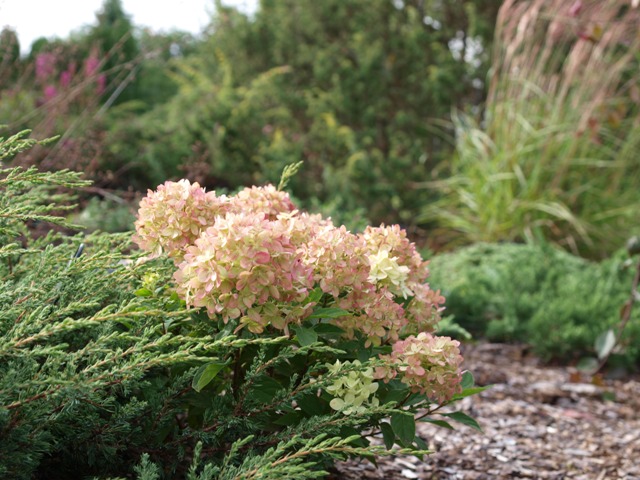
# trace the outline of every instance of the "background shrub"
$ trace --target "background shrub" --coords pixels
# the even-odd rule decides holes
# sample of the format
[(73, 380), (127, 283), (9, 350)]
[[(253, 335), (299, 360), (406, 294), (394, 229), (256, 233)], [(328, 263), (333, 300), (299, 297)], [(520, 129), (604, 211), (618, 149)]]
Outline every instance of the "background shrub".
[[(574, 360), (588, 353), (593, 353), (595, 339), (608, 329), (618, 324), (620, 309), (628, 299), (634, 273), (633, 268), (628, 268), (626, 252), (620, 251), (610, 258), (599, 263), (593, 263), (548, 246), (508, 244), (480, 244), (463, 248), (456, 252), (434, 256), (430, 263), (433, 273), (430, 281), (432, 288), (440, 288), (447, 299), (446, 313), (454, 316), (455, 321), (477, 336), (483, 336), (496, 341), (517, 341), (531, 344), (536, 352), (546, 359)], [(624, 352), (628, 360), (637, 362), (640, 358), (638, 343), (640, 336), (640, 313), (636, 309), (623, 337)]]

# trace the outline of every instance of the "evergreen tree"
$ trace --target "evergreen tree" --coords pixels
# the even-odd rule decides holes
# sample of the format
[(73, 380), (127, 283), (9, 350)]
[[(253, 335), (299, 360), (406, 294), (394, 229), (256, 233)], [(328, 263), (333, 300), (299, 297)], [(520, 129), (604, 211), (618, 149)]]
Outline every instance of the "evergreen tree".
[[(158, 172), (152, 182), (179, 175), (179, 163), (206, 163), (210, 174), (204, 178), (210, 187), (234, 187), (255, 183), (275, 182), (284, 165), (303, 159), (306, 166), (292, 184), (293, 193), (308, 205), (323, 204), (336, 220), (354, 224), (363, 216), (376, 223), (382, 221), (412, 223), (418, 206), (429, 199), (429, 194), (414, 187), (417, 182), (429, 180), (436, 165), (451, 152), (441, 127), (449, 118), (452, 108), (484, 97), (483, 81), (495, 7), (474, 2), (333, 0), (263, 0), (254, 18), (219, 4), (198, 59), (191, 58), (177, 66), (178, 95), (137, 124), (142, 131), (127, 133), (132, 138), (148, 138), (134, 154), (137, 161), (143, 158), (146, 174)], [(341, 218), (340, 212), (360, 212), (351, 218)]]
[(6, 88), (8, 83), (15, 81), (19, 73), (20, 49), (20, 45), (15, 30), (9, 27), (4, 27), (0, 33), (0, 89)]
[(121, 103), (135, 98), (137, 94), (136, 73), (140, 51), (138, 43), (134, 35), (134, 27), (128, 15), (124, 12), (121, 0), (105, 0), (101, 10), (96, 14), (97, 24), (90, 31), (88, 35), (89, 42), (98, 47), (102, 56), (101, 63), (101, 70), (107, 74), (106, 95), (110, 96), (114, 91), (118, 92), (116, 102)]

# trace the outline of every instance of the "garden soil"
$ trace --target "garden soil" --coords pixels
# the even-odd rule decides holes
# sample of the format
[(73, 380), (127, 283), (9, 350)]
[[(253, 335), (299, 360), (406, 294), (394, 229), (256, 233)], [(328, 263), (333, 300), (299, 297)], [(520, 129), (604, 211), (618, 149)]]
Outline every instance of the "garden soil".
[(477, 419), (484, 433), (463, 425), (457, 426), (455, 431), (420, 422), (416, 430), (434, 453), (421, 460), (414, 457), (397, 456), (380, 459), (377, 467), (365, 460), (338, 463), (330, 478), (334, 480), (374, 479), (379, 480), (413, 479), (470, 480), (531, 478), (536, 479), (585, 479), (608, 480), (613, 479), (640, 480), (640, 379), (636, 377), (622, 380), (597, 379), (581, 376), (575, 369), (568, 367), (559, 368), (544, 366), (519, 346), (496, 344), (481, 344), (465, 347), (465, 367), (473, 372), (479, 385), (492, 385), (489, 389), (458, 404), (461, 410)]

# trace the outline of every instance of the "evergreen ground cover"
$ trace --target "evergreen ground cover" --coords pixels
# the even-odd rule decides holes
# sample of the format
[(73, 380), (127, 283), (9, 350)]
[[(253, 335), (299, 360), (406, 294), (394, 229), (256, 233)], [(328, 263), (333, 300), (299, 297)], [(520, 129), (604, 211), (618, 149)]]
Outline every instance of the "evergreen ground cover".
[[(628, 300), (636, 268), (624, 249), (609, 259), (599, 262), (592, 262), (572, 255), (551, 246), (507, 244), (477, 244), (451, 253), (434, 256), (430, 264), (432, 269), (431, 286), (440, 290), (447, 299), (447, 314), (454, 316), (454, 320), (477, 337), (485, 337), (494, 341), (515, 341), (529, 343), (545, 360), (575, 361), (586, 355), (595, 353), (595, 342), (599, 336), (620, 323), (620, 311)], [(622, 345), (619, 351), (629, 367), (640, 360), (638, 345), (640, 337), (640, 313), (636, 310), (625, 330)]]

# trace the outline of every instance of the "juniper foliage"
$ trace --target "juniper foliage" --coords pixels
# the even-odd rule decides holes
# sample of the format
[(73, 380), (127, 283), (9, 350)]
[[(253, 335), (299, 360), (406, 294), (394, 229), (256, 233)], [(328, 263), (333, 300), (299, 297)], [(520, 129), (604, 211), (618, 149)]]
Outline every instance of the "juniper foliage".
[[(53, 213), (63, 211), (70, 196), (56, 196), (59, 187), (78, 187), (85, 183), (73, 172), (41, 173), (34, 170), (2, 169), (0, 176), (0, 463), (0, 478), (25, 479), (161, 479), (320, 478), (332, 461), (353, 456), (367, 457), (398, 452), (426, 453), (426, 446), (415, 434), (415, 414), (420, 407), (433, 414), (442, 407), (392, 381), (380, 388), (380, 406), (370, 406), (350, 416), (332, 410), (322, 389), (336, 380), (326, 374), (325, 358), (353, 358), (356, 345), (340, 345), (325, 341), (300, 342), (289, 335), (251, 336), (221, 322), (216, 326), (203, 312), (187, 310), (171, 286), (172, 263), (165, 258), (149, 260), (131, 248), (129, 234), (62, 235), (53, 232), (39, 239), (30, 238), (28, 221), (67, 222)], [(35, 144), (25, 133), (0, 142), (2, 160)], [(464, 390), (451, 401), (477, 392), (467, 374), (463, 379)], [(384, 432), (385, 447), (371, 446), (367, 435)], [(358, 351), (358, 355), (372, 355), (372, 351)]]

